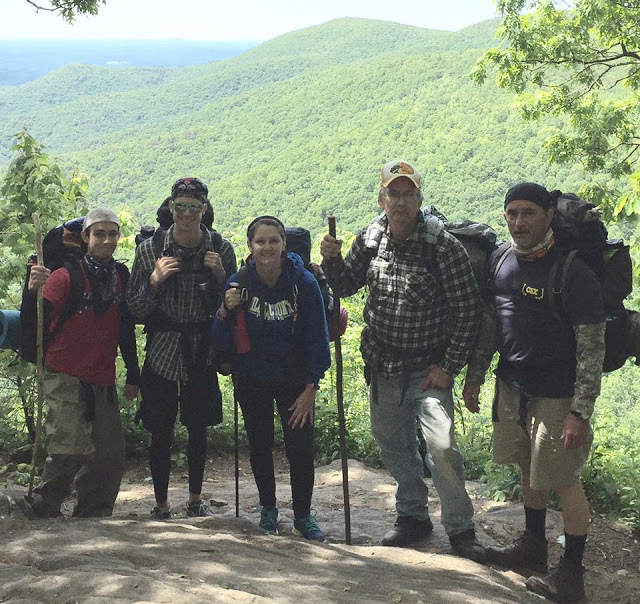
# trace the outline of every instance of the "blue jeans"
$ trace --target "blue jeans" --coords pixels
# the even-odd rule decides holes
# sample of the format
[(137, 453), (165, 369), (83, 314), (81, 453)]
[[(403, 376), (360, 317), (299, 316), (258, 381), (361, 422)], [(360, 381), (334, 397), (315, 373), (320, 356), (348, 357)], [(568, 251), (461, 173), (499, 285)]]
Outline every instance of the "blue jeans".
[(454, 408), (451, 388), (446, 390), (430, 388), (423, 392), (419, 389), (427, 374), (427, 370), (419, 370), (400, 377), (389, 377), (379, 373), (372, 372), (369, 395), (372, 432), (381, 450), (382, 461), (396, 481), (396, 508), (398, 516), (409, 516), (421, 520), (428, 518), (428, 489), (423, 479), (423, 465), (418, 449), (416, 422), (417, 417), (427, 446), (426, 462), (431, 470), (434, 484), (439, 494), (442, 508), (441, 521), (448, 535), (452, 536), (473, 528), (473, 506), (465, 488), (465, 475), (463, 458), (456, 444), (454, 430)]

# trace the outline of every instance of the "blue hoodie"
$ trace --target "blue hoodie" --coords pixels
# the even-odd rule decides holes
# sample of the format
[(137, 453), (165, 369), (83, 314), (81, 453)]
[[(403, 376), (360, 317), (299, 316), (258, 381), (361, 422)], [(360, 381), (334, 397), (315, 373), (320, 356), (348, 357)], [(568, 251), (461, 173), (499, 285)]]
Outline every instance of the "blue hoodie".
[[(306, 365), (306, 384), (319, 382), (330, 365), (329, 339), (323, 299), (316, 278), (303, 267), (303, 261), (297, 254), (289, 252), (283, 263), (283, 271), (274, 287), (268, 287), (257, 275), (255, 261), (250, 261), (247, 265), (250, 287), (250, 299), (244, 308), (247, 328), (252, 348), (248, 353), (234, 355), (234, 370), (253, 378), (270, 382), (287, 380), (285, 361), (288, 355)], [(226, 320), (215, 319), (213, 325), (213, 341), (217, 351), (234, 352), (233, 334), (235, 323), (232, 316)], [(294, 315), (291, 303), (294, 283), (298, 287), (296, 335), (291, 334)], [(230, 277), (225, 287), (225, 291), (229, 288), (229, 284), (238, 281), (238, 272)], [(289, 354), (293, 346), (293, 356)]]

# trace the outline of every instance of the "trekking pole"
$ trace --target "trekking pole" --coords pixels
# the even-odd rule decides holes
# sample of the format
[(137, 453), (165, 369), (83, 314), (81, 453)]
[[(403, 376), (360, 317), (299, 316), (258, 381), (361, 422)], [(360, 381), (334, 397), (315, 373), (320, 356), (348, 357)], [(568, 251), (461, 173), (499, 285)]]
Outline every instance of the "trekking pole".
[[(36, 464), (36, 458), (40, 447), (42, 427), (43, 402), (44, 398), (43, 387), (44, 372), (43, 361), (43, 342), (44, 320), (43, 297), (42, 286), (37, 289), (37, 343), (36, 376), (37, 408), (35, 438), (32, 453), (32, 461), (27, 499), (32, 502), (32, 495)], [(44, 265), (43, 257), (42, 238), (40, 218), (38, 213), (33, 213), (33, 219), (35, 231), (35, 240), (37, 259), (37, 263), (40, 267)]]
[[(336, 336), (334, 342), (335, 350), (336, 372), (336, 386), (340, 449), (342, 465), (343, 489), (345, 524), (345, 540), (347, 545), (351, 545), (350, 501), (349, 494), (348, 471), (348, 464), (346, 438), (346, 425), (344, 409), (343, 392), (343, 363), (341, 345), (341, 340), (339, 329), (335, 330)], [(340, 299), (333, 291), (334, 303), (333, 316), (330, 320), (339, 321), (340, 311)], [(334, 216), (328, 217), (329, 233), (332, 237), (336, 238), (336, 222)]]
[(237, 519), (239, 516), (239, 417), (238, 400), (236, 395), (235, 382), (235, 376), (232, 375), (234, 402), (234, 445), (235, 467), (235, 514)]

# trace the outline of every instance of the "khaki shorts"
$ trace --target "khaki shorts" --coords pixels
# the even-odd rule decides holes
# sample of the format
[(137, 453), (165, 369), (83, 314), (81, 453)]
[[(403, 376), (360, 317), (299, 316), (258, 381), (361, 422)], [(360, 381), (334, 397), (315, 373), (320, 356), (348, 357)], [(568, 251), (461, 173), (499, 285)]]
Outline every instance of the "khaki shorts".
[(572, 398), (552, 398), (532, 397), (529, 401), (528, 411), (524, 427), (520, 420), (520, 392), (511, 388), (501, 381), (497, 379), (493, 411), (494, 442), (493, 459), (496, 464), (514, 464), (523, 465), (530, 464), (530, 489), (546, 491), (556, 486), (572, 485), (579, 482), (581, 469), (587, 459), (593, 439), (591, 428), (587, 443), (578, 449), (566, 450), (561, 437), (566, 417), (570, 409)]

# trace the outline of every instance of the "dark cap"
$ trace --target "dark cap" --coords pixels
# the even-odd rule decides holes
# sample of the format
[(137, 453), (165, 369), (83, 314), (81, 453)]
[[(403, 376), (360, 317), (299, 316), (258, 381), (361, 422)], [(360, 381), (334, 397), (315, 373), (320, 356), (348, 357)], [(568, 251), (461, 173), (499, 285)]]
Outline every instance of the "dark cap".
[(513, 201), (520, 200), (528, 201), (538, 205), (547, 211), (551, 206), (551, 197), (549, 192), (542, 186), (538, 184), (530, 182), (524, 182), (513, 186), (508, 191), (505, 197), (504, 209), (507, 205)]
[(202, 181), (197, 178), (191, 177), (186, 177), (178, 180), (173, 184), (171, 191), (171, 199), (175, 199), (179, 197), (192, 197), (198, 199), (204, 203), (208, 203), (208, 190), (206, 185)]

